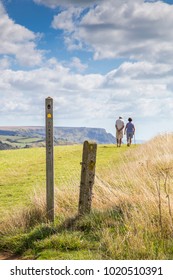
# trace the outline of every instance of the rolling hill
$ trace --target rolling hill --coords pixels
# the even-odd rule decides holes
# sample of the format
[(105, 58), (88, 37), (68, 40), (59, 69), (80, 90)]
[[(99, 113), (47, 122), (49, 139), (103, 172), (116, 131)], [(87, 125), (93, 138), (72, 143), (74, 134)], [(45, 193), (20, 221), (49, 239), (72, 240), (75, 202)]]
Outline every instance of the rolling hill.
[[(0, 139), (1, 143), (0, 148), (1, 149), (26, 148), (44, 146), (45, 144), (45, 128), (42, 126), (39, 127), (35, 126), (27, 127), (0, 127)], [(115, 143), (115, 137), (111, 134), (106, 132), (106, 130), (102, 128), (98, 128), (76, 127), (54, 127), (54, 139), (55, 145), (79, 144), (84, 142), (85, 140), (94, 141), (100, 144), (110, 144)]]

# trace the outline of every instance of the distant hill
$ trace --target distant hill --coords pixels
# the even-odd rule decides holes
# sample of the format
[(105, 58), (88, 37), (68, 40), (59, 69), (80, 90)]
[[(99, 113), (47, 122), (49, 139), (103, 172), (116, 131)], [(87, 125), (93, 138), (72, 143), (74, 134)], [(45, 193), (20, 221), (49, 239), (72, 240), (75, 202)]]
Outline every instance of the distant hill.
[(7, 143), (4, 143), (0, 141), (0, 150), (7, 150), (15, 148), (11, 145)]
[(115, 143), (115, 139), (113, 135), (109, 133), (107, 133), (105, 129), (101, 128), (97, 128), (77, 127), (55, 127), (54, 130), (54, 134), (56, 139), (64, 139), (69, 142), (76, 143), (81, 143), (85, 141), (86, 140), (94, 141), (101, 144), (108, 144)]
[[(30, 127), (27, 127), (0, 127), (0, 140), (2, 145), (0, 145), (0, 149), (5, 149), (2, 147), (6, 147), (6, 149), (15, 148), (27, 148), (35, 146), (45, 146), (45, 127), (38, 127), (34, 126)], [(102, 128), (98, 128), (76, 127), (54, 127), (54, 139), (55, 145), (59, 145), (76, 144), (83, 143), (85, 140), (94, 141), (100, 144), (110, 144), (115, 143), (115, 137), (111, 134), (106, 132), (106, 130)]]

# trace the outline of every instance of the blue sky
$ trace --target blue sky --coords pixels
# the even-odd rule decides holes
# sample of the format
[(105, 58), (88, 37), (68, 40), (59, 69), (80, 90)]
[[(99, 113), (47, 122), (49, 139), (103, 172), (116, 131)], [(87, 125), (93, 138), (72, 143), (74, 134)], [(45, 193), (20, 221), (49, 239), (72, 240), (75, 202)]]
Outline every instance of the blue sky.
[(114, 124), (116, 119), (121, 115), (126, 120), (131, 116), (136, 127), (136, 138), (147, 140), (160, 133), (173, 132), (173, 124), (171, 120), (173, 116), (173, 41), (172, 27), (173, 23), (173, 1), (115, 0), (102, 1), (80, 0), (0, 0), (0, 95), (1, 99), (0, 118), (0, 126), (19, 126), (44, 125), (44, 103), (46, 97), (51, 96), (54, 100), (54, 126), (80, 126), (105, 128), (109, 132), (115, 134)]

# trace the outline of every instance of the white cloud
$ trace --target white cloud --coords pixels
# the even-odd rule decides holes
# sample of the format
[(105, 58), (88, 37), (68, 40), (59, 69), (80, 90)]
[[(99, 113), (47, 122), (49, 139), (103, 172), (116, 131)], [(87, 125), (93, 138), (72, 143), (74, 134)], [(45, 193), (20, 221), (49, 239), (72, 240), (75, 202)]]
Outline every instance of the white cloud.
[(81, 11), (82, 13), (82, 9), (80, 8), (71, 7), (68, 9), (63, 11), (59, 14), (56, 17), (55, 15), (52, 23), (52, 27), (56, 29), (62, 29), (67, 32), (73, 32), (75, 28), (75, 22), (80, 16)]
[(125, 58), (137, 60), (144, 60), (162, 62), (172, 62), (173, 51), (172, 47), (173, 41), (173, 34), (170, 27), (172, 26), (173, 18), (173, 6), (159, 1), (155, 2), (145, 2), (142, 0), (111, 0), (107, 1), (101, 1), (84, 13), (79, 13), (79, 7), (70, 7), (57, 15), (54, 19), (52, 24), (54, 28), (61, 29), (69, 32), (67, 41), (69, 49), (71, 43), (73, 50), (76, 41), (78, 49), (80, 44), (83, 47), (88, 46), (93, 50), (95, 59), (112, 58)]
[(70, 65), (71, 68), (75, 68), (77, 71), (82, 72), (87, 69), (88, 65), (87, 67), (87, 64), (85, 64), (81, 63), (81, 60), (77, 57), (73, 57), (71, 62)]
[(40, 35), (36, 34), (24, 27), (20, 25), (15, 23), (12, 19), (10, 19), (5, 10), (0, 0), (0, 43), (1, 41), (0, 48), (0, 54), (3, 55), (10, 56), (14, 57), (19, 64), (27, 66), (35, 66), (40, 64), (42, 60), (42, 52), (38, 50), (35, 41)]
[[(115, 70), (110, 72), (105, 75), (95, 74), (84, 75), (71, 73), (69, 68), (64, 67), (52, 58), (44, 67), (30, 71), (23, 71), (1, 70), (0, 75), (0, 90), (1, 98), (5, 105), (0, 108), (0, 113), (17, 116), (21, 111), (26, 121), (31, 113), (31, 107), (37, 119), (44, 119), (44, 98), (50, 95), (55, 99), (55, 119), (77, 119), (81, 120), (95, 117), (99, 120), (103, 119), (114, 118), (116, 114), (135, 115), (139, 118), (147, 118), (151, 117), (156, 118), (160, 115), (165, 115), (166, 111), (168, 117), (172, 115), (172, 109), (167, 101), (172, 99), (172, 91), (167, 89), (167, 84), (172, 83), (172, 69), (165, 65), (152, 65), (145, 62), (133, 63), (125, 63)], [(168, 74), (161, 78), (160, 74), (164, 72)], [(150, 71), (150, 79), (148, 79), (148, 71)], [(155, 74), (153, 69), (159, 69)], [(10, 102), (7, 101), (10, 94)]]

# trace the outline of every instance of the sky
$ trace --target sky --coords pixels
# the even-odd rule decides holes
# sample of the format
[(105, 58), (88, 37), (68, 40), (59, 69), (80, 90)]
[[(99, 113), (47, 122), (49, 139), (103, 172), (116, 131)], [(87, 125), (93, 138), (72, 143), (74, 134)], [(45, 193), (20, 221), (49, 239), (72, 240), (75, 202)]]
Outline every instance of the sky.
[(0, 111), (0, 126), (45, 126), (45, 98), (52, 97), (54, 101), (54, 125), (72, 127), (93, 127), (104, 128), (115, 136), (115, 120), (122, 115), (126, 124), (128, 117), (132, 118), (136, 128), (136, 138), (142, 140), (148, 140), (161, 133), (173, 132), (173, 34), (172, 30), (173, 22), (173, 0), (168, 1), (140, 0), (63, 0), (0, 0), (0, 98), (1, 102)]

